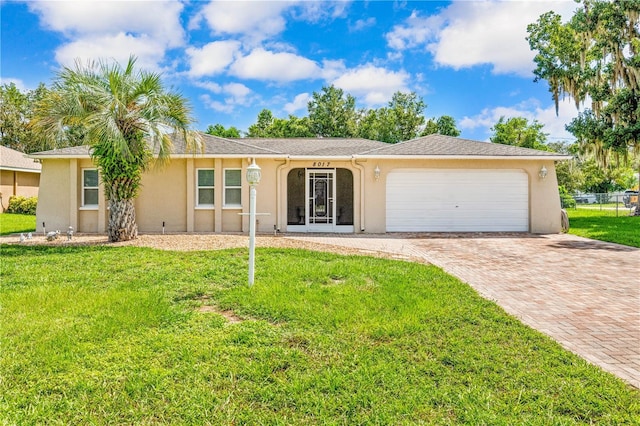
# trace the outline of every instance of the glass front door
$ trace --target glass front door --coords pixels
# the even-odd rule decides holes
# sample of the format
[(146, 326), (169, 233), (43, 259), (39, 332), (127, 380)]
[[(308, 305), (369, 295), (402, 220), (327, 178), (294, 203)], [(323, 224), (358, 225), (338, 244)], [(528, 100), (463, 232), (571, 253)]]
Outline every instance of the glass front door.
[(335, 223), (335, 201), (334, 197), (335, 191), (335, 170), (307, 170), (307, 192), (308, 197), (306, 217), (308, 218), (307, 223), (310, 230), (321, 231), (325, 230), (328, 231), (332, 230)]

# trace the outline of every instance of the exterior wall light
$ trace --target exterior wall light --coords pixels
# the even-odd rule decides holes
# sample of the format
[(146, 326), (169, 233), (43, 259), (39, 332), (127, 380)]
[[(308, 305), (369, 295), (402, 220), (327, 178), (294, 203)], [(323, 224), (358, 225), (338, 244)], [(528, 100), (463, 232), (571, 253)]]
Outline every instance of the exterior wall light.
[(374, 170), (374, 177), (376, 181), (378, 181), (380, 177), (381, 173), (381, 171), (378, 165), (377, 164)]
[(547, 175), (548, 172), (545, 166), (543, 165), (539, 171), (538, 175), (541, 179), (545, 179)]

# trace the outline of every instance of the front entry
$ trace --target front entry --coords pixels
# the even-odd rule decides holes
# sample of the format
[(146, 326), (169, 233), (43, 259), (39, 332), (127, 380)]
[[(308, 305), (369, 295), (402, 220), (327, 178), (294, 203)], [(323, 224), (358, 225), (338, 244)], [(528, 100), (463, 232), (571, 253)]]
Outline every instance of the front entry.
[(300, 169), (290, 170), (287, 181), (287, 201), (288, 207), (287, 232), (353, 232), (353, 177), (351, 171), (347, 169)]
[(306, 213), (308, 232), (332, 232), (335, 222), (335, 205), (334, 201), (335, 187), (335, 170), (317, 170), (307, 169), (306, 174), (307, 187), (306, 192), (308, 196), (307, 209)]

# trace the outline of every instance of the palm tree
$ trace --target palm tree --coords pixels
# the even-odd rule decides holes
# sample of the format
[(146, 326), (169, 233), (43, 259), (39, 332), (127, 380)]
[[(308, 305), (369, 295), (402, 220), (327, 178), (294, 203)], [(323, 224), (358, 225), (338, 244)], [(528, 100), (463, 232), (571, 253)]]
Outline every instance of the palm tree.
[(135, 69), (136, 58), (132, 56), (125, 67), (104, 62), (93, 62), (83, 66), (77, 61), (74, 69), (66, 67), (59, 73), (49, 94), (36, 106), (36, 117), (32, 123), (45, 138), (61, 143), (78, 137), (89, 146), (92, 158), (99, 170), (109, 207), (108, 237), (111, 242), (129, 240), (137, 237), (137, 227), (133, 200), (138, 194), (143, 172), (153, 164), (165, 164), (171, 154), (172, 145), (169, 130), (178, 133), (184, 138), (188, 149), (194, 150), (200, 146), (200, 140), (196, 133), (188, 130), (192, 121), (187, 100), (179, 94), (165, 91), (159, 75)]

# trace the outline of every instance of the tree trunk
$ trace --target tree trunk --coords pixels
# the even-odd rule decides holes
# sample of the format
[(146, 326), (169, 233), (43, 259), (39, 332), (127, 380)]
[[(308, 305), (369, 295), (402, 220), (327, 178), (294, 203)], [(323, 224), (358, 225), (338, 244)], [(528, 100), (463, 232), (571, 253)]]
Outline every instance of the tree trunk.
[(108, 236), (110, 242), (126, 241), (137, 238), (138, 232), (135, 215), (135, 208), (132, 199), (127, 199), (125, 200), (109, 200), (109, 205), (110, 211), (109, 215)]

